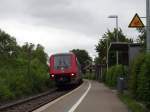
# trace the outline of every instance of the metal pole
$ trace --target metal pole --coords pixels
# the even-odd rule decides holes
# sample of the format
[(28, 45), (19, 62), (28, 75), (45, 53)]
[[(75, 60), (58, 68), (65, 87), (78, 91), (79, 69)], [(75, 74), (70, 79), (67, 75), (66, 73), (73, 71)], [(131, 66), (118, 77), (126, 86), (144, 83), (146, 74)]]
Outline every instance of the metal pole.
[[(116, 31), (117, 29), (116, 34), (116, 41), (119, 42), (118, 35), (118, 16), (116, 16)], [(118, 59), (119, 55), (118, 57), (118, 51), (116, 51), (116, 63), (118, 66)]]
[(118, 16), (116, 16), (116, 27), (117, 33), (116, 37), (117, 43), (119, 41), (118, 38)]
[[(116, 20), (116, 35), (115, 33), (116, 38), (116, 42), (119, 42), (118, 33), (118, 16), (116, 15), (110, 15), (112, 16), (108, 16), (108, 18), (115, 18)], [(119, 56), (118, 55), (118, 51), (116, 51), (116, 64), (120, 63), (118, 61)]]
[(101, 73), (99, 81), (102, 81), (103, 69), (101, 65)]
[(109, 65), (108, 60), (109, 62), (109, 58), (108, 55), (109, 57), (108, 45), (108, 36), (107, 39), (107, 58), (106, 62), (107, 66), (107, 73), (108, 71), (108, 67)]
[(147, 52), (150, 52), (150, 4), (149, 0), (146, 0), (146, 33), (147, 31), (146, 38), (146, 45), (147, 49), (146, 47)]

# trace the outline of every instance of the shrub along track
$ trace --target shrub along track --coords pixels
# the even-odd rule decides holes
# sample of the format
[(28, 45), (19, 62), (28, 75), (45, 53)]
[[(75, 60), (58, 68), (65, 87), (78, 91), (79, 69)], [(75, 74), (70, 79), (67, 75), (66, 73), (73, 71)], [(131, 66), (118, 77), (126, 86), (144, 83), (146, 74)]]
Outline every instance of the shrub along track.
[(75, 87), (71, 88), (66, 88), (62, 90), (54, 89), (53, 89), (50, 91), (43, 93), (39, 95), (34, 96), (26, 99), (21, 100), (11, 103), (0, 106), (0, 112), (30, 112), (50, 102), (63, 95), (69, 92), (75, 88)]

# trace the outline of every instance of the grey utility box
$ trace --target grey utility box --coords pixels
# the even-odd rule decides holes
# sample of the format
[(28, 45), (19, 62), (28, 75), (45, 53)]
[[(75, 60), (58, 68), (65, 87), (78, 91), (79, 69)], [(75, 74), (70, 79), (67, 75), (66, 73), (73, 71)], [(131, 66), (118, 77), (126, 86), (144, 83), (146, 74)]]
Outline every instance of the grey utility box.
[(117, 89), (119, 93), (123, 93), (125, 86), (125, 78), (121, 77), (118, 77), (117, 84)]

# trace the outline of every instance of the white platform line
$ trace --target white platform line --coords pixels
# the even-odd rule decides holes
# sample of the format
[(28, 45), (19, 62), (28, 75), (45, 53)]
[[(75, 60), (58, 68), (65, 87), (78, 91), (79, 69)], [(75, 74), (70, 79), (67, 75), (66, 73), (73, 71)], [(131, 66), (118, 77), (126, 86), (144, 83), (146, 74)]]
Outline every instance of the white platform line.
[(33, 111), (34, 112), (39, 112), (43, 111), (52, 105), (64, 98), (76, 91), (82, 87), (84, 83), (83, 84), (74, 90), (70, 92), (69, 93), (62, 96), (51, 102)]
[(83, 100), (88, 93), (91, 88), (91, 83), (89, 83), (89, 85), (86, 91), (80, 98), (72, 107), (68, 112), (74, 112), (75, 110)]

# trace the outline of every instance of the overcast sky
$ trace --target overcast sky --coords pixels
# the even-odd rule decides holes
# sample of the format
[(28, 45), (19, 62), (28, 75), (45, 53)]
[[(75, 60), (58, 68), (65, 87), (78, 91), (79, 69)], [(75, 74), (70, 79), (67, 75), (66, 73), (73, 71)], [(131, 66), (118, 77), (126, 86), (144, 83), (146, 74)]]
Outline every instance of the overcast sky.
[[(112, 30), (115, 26), (115, 20), (107, 17), (110, 15), (118, 15), (119, 19), (119, 27), (121, 27), (124, 33), (130, 38), (136, 39), (138, 32), (134, 29), (128, 28), (128, 25), (136, 12), (141, 16), (146, 16), (146, 0), (0, 0), (0, 28), (16, 38), (18, 43), (21, 45), (26, 42), (30, 42), (36, 44), (40, 43), (44, 46), (46, 51), (49, 55), (54, 53), (63, 52), (67, 52), (72, 49), (77, 48), (81, 49), (85, 49), (89, 52), (92, 57), (96, 55), (95, 46), (98, 42), (101, 37), (108, 29)], [(146, 20), (142, 19), (144, 23), (144, 25)]]

